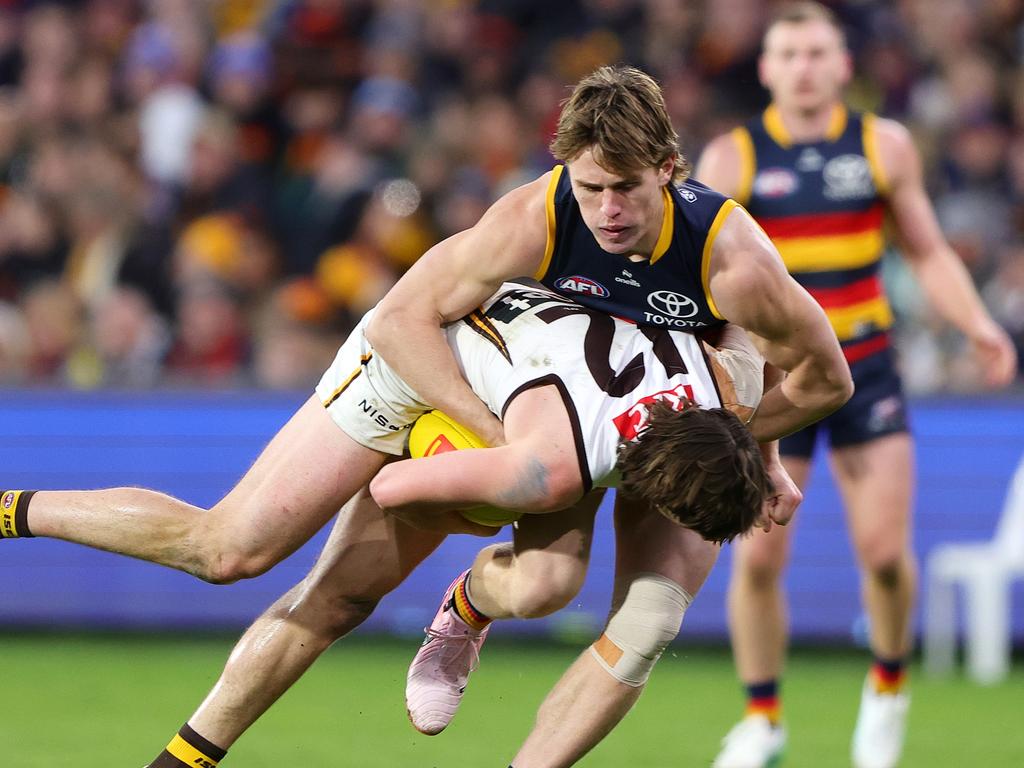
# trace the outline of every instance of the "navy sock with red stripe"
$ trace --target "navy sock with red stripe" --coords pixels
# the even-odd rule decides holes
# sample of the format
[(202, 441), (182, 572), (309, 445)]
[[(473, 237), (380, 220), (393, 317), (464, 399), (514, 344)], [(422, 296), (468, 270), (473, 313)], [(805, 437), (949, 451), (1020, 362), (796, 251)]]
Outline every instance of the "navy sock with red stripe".
[(887, 659), (875, 656), (871, 669), (870, 676), (876, 692), (893, 694), (898, 693), (902, 690), (907, 678), (906, 659), (902, 657)]
[(781, 717), (781, 703), (779, 695), (779, 683), (777, 679), (769, 680), (746, 686), (746, 691), (748, 700), (746, 715), (763, 715), (774, 725), (779, 724)]

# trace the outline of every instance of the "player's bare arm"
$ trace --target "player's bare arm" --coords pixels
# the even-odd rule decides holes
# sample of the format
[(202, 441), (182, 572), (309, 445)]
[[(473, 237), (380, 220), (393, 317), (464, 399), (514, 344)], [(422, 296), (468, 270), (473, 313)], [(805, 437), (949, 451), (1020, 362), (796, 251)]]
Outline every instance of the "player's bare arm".
[[(709, 143), (702, 153), (694, 175), (696, 179), (725, 195), (735, 197), (744, 195), (742, 173), (742, 157), (736, 134), (732, 132), (720, 135)], [(774, 492), (766, 501), (757, 525), (767, 531), (773, 523), (788, 524), (804, 497), (781, 463), (777, 440), (760, 443), (765, 465), (773, 484)], [(786, 374), (774, 365), (765, 364), (764, 387), (766, 392), (779, 385)]]
[(761, 405), (750, 426), (759, 442), (774, 440), (816, 421), (841, 406), (852, 395), (853, 386), (849, 370), (836, 337), (822, 309), (788, 273), (778, 253), (765, 234), (742, 208), (736, 208), (729, 214), (713, 246), (709, 276), (709, 289), (720, 313), (730, 321), (747, 330), (767, 361), (789, 374), (780, 384), (765, 392)]
[(529, 390), (517, 396), (506, 413), (506, 445), (494, 448), (451, 452), (420, 459), (401, 461), (385, 466), (370, 484), (371, 494), (382, 509), (407, 519), (434, 512), (488, 505), (525, 513), (547, 513), (566, 509), (582, 498), (584, 490), (569, 417), (562, 400), (552, 385)]
[(1016, 371), (1016, 355), (1012, 342), (988, 313), (975, 289), (971, 278), (959, 257), (951, 248), (942, 233), (924, 187), (920, 156), (907, 130), (894, 120), (875, 119), (876, 137), (888, 187), (888, 205), (896, 226), (904, 256), (913, 269), (931, 303), (943, 318), (959, 329), (971, 341), (976, 355), (984, 367), (984, 381), (988, 386), (1001, 387), (1010, 383)]
[(422, 398), (477, 433), (488, 445), (500, 445), (504, 440), (501, 424), (467, 385), (441, 332), (442, 324), (459, 319), (475, 309), (508, 278), (533, 276), (543, 259), (547, 236), (545, 194), (551, 175), (546, 174), (535, 181), (513, 190), (494, 203), (474, 227), (440, 242), (415, 263), (383, 299), (367, 329), (367, 338), (377, 352)]

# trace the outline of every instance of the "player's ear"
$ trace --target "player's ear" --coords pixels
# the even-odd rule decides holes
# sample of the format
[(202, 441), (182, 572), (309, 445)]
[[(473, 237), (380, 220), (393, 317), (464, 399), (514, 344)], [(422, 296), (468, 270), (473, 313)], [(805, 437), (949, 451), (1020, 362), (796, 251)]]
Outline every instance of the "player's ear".
[(678, 158), (678, 153), (673, 152), (661, 163), (657, 170), (658, 186), (663, 186), (669, 183), (674, 175), (676, 162)]

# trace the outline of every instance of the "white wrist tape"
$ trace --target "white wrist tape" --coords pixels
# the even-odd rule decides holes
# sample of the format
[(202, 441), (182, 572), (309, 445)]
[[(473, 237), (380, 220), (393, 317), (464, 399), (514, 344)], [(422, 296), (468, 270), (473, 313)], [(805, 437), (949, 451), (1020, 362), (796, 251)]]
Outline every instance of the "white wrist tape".
[(624, 586), (617, 584), (611, 613), (604, 633), (590, 648), (592, 655), (612, 677), (630, 686), (639, 687), (646, 683), (651, 671), (665, 649), (678, 633), (686, 610), (693, 598), (674, 581), (655, 573), (635, 574)]

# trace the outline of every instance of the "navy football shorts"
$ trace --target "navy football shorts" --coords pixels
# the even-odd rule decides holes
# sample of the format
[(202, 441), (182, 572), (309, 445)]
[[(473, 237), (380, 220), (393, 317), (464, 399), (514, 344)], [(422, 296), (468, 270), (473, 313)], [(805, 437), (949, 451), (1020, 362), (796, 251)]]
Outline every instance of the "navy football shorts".
[(820, 421), (780, 440), (780, 455), (808, 459), (812, 456), (819, 430), (827, 430), (830, 448), (862, 444), (884, 436), (909, 431), (905, 400), (900, 379), (896, 372), (891, 349), (886, 349), (851, 365), (851, 372), (855, 386), (855, 392), (850, 400), (838, 410)]

